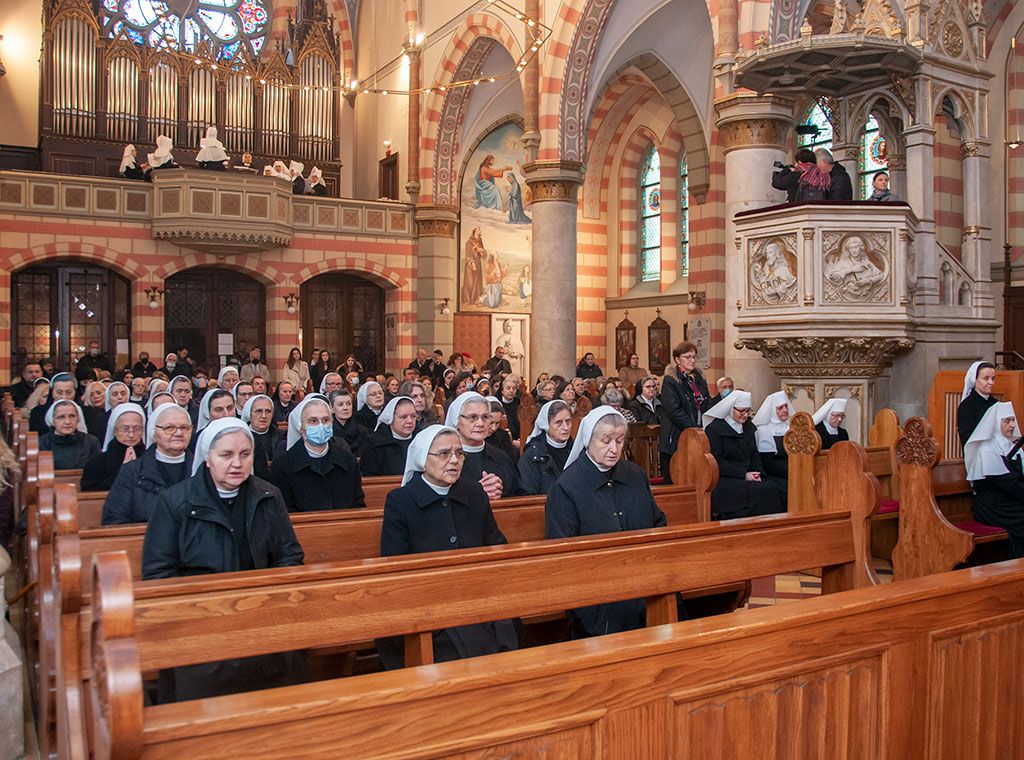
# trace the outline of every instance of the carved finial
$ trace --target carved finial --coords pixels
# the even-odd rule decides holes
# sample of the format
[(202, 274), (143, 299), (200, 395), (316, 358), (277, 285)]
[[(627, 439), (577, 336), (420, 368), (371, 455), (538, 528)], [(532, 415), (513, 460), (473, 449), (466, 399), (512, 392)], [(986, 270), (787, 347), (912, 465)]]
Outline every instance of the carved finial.
[(820, 450), (821, 444), (820, 436), (816, 432), (812, 416), (806, 412), (798, 412), (791, 418), (789, 428), (784, 437), (784, 448), (788, 454), (805, 454), (813, 457)]
[(911, 417), (905, 423), (903, 436), (898, 440), (895, 446), (897, 464), (930, 467), (938, 460), (938, 443), (932, 436), (932, 429), (928, 420), (920, 417)]
[(805, 21), (803, 25), (800, 28), (800, 38), (806, 38), (810, 37), (813, 33), (813, 28), (809, 21)]
[(660, 320), (661, 314), (661, 310), (660, 308), (656, 308), (656, 315)]
[(629, 314), (629, 310), (627, 309), (624, 314), (624, 319), (628, 321)]

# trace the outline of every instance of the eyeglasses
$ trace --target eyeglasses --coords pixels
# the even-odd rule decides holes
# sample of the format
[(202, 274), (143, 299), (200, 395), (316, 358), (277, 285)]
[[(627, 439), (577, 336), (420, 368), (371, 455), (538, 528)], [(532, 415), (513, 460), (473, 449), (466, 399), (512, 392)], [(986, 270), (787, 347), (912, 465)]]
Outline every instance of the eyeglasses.
[(696, 353), (691, 352), (689, 353), (680, 354), (678, 358), (690, 360), (696, 359)]
[(450, 460), (453, 456), (456, 460), (460, 461), (464, 459), (466, 455), (465, 451), (462, 449), (446, 449), (438, 452), (427, 452), (432, 456), (436, 457), (443, 461)]
[(735, 408), (734, 406), (734, 411), (739, 414), (744, 415), (749, 415), (751, 412), (751, 408)]
[(139, 426), (117, 426), (114, 431), (125, 434), (132, 434), (141, 433), (143, 427)]
[(192, 425), (156, 425), (155, 428), (169, 434), (180, 433), (189, 433), (192, 429)]
[(481, 415), (465, 415), (459, 414), (460, 419), (464, 419), (472, 423), (483, 422), (488, 422), (490, 419), (489, 414)]

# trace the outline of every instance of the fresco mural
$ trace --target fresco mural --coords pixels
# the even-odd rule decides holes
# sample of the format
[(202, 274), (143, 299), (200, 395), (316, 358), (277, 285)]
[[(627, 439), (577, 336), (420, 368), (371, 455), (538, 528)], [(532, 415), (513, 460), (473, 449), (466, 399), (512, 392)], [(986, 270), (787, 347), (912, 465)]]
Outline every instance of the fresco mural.
[(530, 196), (522, 172), (524, 156), (521, 127), (513, 122), (493, 129), (478, 145), (468, 161), (462, 178), (459, 273), (459, 310), (463, 312), (501, 313), (530, 313), (532, 304), (531, 235)]

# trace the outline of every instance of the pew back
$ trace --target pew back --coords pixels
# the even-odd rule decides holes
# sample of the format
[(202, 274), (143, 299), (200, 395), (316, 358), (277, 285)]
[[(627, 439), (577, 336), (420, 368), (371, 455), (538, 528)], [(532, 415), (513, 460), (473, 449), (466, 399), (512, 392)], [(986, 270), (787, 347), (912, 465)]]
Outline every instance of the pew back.
[[(963, 450), (957, 434), (957, 409), (961, 399), (964, 381), (964, 372), (957, 370), (945, 370), (937, 372), (933, 380), (928, 399), (928, 418), (935, 433), (939, 448), (939, 461), (963, 458)], [(997, 372), (993, 394), (1001, 400), (1012, 402), (1017, 410), (1024, 409), (1024, 371), (1001, 370)]]

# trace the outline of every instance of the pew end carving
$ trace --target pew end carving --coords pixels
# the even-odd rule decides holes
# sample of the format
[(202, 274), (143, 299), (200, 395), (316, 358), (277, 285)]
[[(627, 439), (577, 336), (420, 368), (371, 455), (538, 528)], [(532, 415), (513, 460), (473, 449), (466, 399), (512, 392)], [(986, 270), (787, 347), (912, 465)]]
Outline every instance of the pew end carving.
[(817, 512), (817, 496), (815, 490), (816, 458), (821, 450), (821, 439), (815, 428), (812, 415), (806, 412), (798, 412), (791, 418), (789, 428), (784, 437), (784, 445), (788, 458), (788, 474), (787, 511), (791, 514)]
[(680, 435), (677, 449), (670, 461), (670, 472), (673, 484), (692, 486), (697, 494), (701, 522), (709, 522), (711, 518), (710, 495), (718, 481), (719, 471), (717, 462), (710, 452), (710, 446), (706, 435), (701, 428), (686, 428)]

